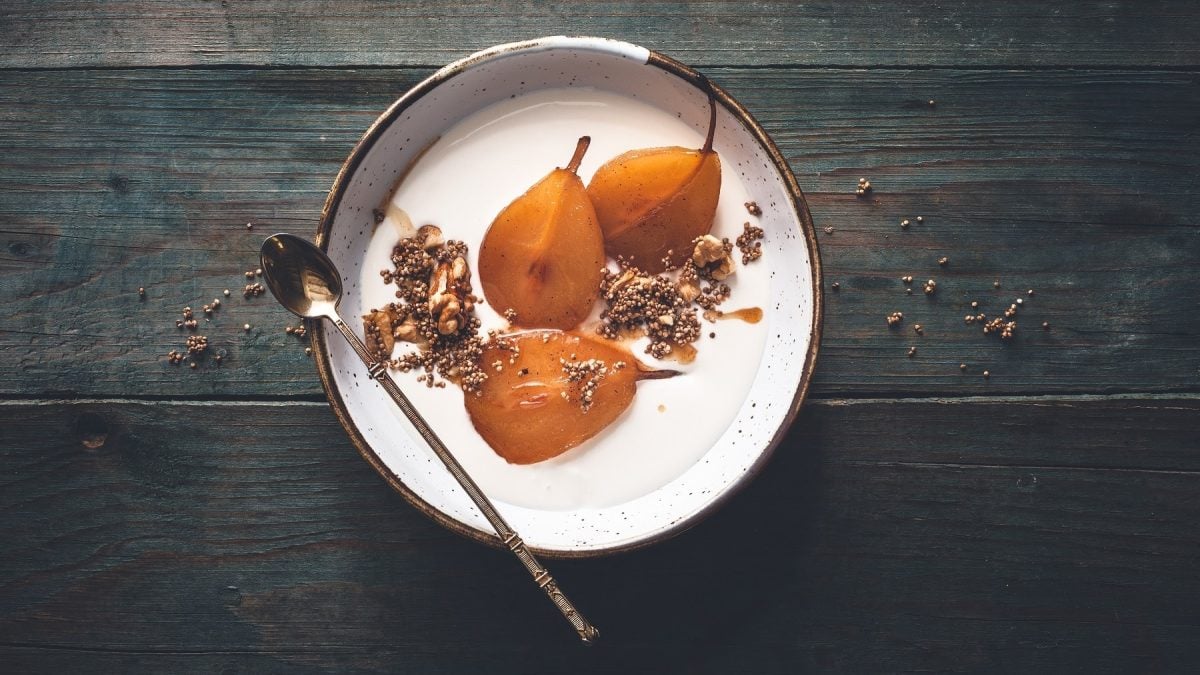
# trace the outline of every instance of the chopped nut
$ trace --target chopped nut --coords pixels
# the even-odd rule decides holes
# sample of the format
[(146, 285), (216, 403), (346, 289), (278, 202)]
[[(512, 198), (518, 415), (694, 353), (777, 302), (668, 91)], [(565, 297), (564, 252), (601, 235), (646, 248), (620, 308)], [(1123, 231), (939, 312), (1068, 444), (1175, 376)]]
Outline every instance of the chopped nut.
[(372, 310), (367, 314), (363, 315), (365, 343), (372, 356), (378, 360), (389, 358), (392, 352), (396, 336), (393, 327), (396, 316), (396, 310), (390, 305), (381, 310)]
[(690, 304), (699, 297), (701, 290), (698, 280), (695, 276), (685, 278), (681, 276), (676, 285), (676, 291), (685, 304)]
[[(457, 256), (450, 261), (438, 263), (430, 277), (428, 307), (431, 316), (435, 318), (438, 331), (443, 335), (449, 335), (457, 332), (462, 324), (462, 313), (465, 299), (462, 287), (462, 281), (469, 278), (465, 257)], [(440, 230), (436, 236), (440, 236)], [(430, 240), (426, 238), (426, 243)]]
[(754, 216), (759, 216), (763, 213), (756, 201), (751, 201), (744, 203), (745, 208), (747, 209), (748, 213)]
[(441, 229), (434, 225), (428, 224), (422, 226), (417, 230), (416, 239), (427, 252), (433, 250), (437, 249), (445, 243)]
[(456, 298), (447, 294), (441, 294), (430, 300), (430, 314), (436, 318), (438, 331), (443, 335), (449, 335), (458, 331), (461, 325), (461, 317), (462, 305)]
[(708, 272), (715, 279), (719, 281), (726, 279), (733, 274), (733, 261), (731, 255), (732, 245), (711, 235), (703, 235), (695, 240), (695, 245), (691, 259), (697, 267)]
[(461, 256), (457, 256), (452, 260), (450, 270), (450, 279), (456, 283), (462, 281), (469, 273), (468, 265), (465, 258)]
[(403, 341), (413, 343), (421, 343), (424, 341), (417, 324), (410, 313), (400, 324), (395, 326), (392, 331), (393, 338)]
[[(609, 283), (605, 292), (605, 296), (610, 299), (619, 295), (629, 284), (634, 282), (638, 277), (637, 270), (630, 268), (625, 269)], [(602, 273), (607, 270), (602, 270)], [(697, 292), (699, 290), (697, 285)]]

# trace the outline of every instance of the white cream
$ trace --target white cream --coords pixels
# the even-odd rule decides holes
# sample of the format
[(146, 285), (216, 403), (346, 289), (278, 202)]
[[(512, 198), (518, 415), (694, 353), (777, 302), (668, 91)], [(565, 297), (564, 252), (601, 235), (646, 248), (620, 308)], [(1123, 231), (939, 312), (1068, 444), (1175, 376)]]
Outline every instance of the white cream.
[[(494, 453), (472, 427), (458, 388), (430, 389), (416, 381), (416, 374), (392, 373), (439, 435), (491, 499), (534, 509), (555, 510), (618, 505), (652, 492), (674, 479), (702, 457), (728, 427), (747, 394), (763, 354), (767, 321), (752, 325), (735, 319), (705, 323), (696, 358), (690, 365), (656, 361), (642, 352), (644, 340), (633, 344), (634, 355), (651, 366), (680, 369), (685, 374), (671, 379), (641, 382), (631, 408), (598, 436), (554, 459), (532, 465), (510, 465)], [(469, 243), (474, 270), (479, 241), (498, 212), (555, 167), (566, 165), (580, 135), (591, 135), (591, 145), (578, 173), (586, 182), (600, 165), (616, 155), (634, 148), (665, 146), (700, 147), (704, 137), (666, 112), (618, 95), (586, 89), (543, 90), (510, 99), (477, 112), (452, 127), (421, 158), (392, 196), (391, 205), (408, 213), (415, 225), (430, 223), (442, 228), (446, 237)], [(391, 207), (386, 222), (375, 230), (360, 279), (365, 307), (378, 307), (392, 300), (394, 287), (383, 285), (377, 271), (390, 267), (388, 257), (398, 237)], [(713, 232), (717, 237), (737, 238), (749, 217), (743, 205), (748, 199), (734, 167), (722, 168), (722, 190)], [(768, 308), (768, 258), (744, 267), (738, 262), (725, 311), (746, 307)], [(486, 305), (477, 308), (485, 329), (506, 327), (505, 321)], [(400, 342), (397, 353), (409, 347)]]

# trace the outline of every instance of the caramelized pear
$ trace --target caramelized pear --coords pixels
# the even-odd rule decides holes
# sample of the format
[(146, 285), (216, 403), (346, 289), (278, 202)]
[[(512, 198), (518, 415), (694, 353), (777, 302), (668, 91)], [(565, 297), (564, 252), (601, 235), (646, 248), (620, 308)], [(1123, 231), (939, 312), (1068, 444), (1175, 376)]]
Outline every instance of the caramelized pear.
[(484, 295), (493, 308), (502, 313), (512, 308), (520, 325), (567, 329), (575, 327), (588, 315), (597, 296), (601, 274), (605, 261), (603, 239), (592, 204), (576, 172), (590, 141), (587, 136), (580, 138), (574, 154), (566, 168), (557, 168), (506, 207), (491, 224), (482, 241), (479, 254), (479, 275)]
[(530, 464), (552, 458), (594, 436), (620, 416), (632, 402), (637, 381), (645, 379), (660, 379), (676, 375), (675, 371), (649, 370), (619, 346), (599, 338), (554, 330), (537, 330), (518, 333), (498, 339), (485, 347), (481, 360), (489, 375), (477, 394), (465, 394), (465, 406), (476, 429), (498, 455), (513, 464)]
[(710, 90), (710, 126), (703, 146), (699, 151), (676, 146), (631, 150), (612, 159), (597, 170), (587, 188), (603, 232), (607, 252), (613, 257), (622, 256), (648, 273), (664, 272), (663, 258), (668, 258), (673, 266), (682, 264), (691, 253), (693, 239), (708, 233), (712, 226), (720, 193), (721, 167), (719, 156), (712, 148), (716, 125), (716, 101)]

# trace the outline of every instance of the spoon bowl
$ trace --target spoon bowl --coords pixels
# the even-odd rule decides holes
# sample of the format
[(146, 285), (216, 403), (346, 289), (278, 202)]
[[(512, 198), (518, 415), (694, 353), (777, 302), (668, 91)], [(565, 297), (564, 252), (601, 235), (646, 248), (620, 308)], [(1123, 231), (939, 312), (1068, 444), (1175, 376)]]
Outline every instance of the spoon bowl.
[(263, 243), (260, 253), (261, 265), (267, 285), (280, 304), (294, 314), (306, 318), (337, 318), (336, 308), (342, 297), (342, 281), (337, 269), (327, 255), (311, 242), (295, 235), (280, 233), (268, 237)]

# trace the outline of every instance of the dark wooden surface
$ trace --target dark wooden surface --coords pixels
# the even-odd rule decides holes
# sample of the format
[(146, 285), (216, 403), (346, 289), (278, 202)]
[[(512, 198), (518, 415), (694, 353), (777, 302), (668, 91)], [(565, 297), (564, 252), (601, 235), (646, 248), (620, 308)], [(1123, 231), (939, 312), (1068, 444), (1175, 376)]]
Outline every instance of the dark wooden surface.
[[(1191, 2), (625, 3), (137, 2), (8, 2), (0, 6), (0, 576), (0, 670), (7, 672), (893, 672), (897, 671), (1192, 672), (1200, 665), (1200, 184), (1200, 13)], [(236, 292), (265, 231), (310, 232), (336, 168), (375, 114), (437, 66), (489, 44), (556, 33), (605, 35), (639, 42), (698, 66), (748, 106), (781, 146), (814, 210), (829, 287), (824, 341), (809, 405), (765, 473), (715, 517), (666, 544), (616, 558), (555, 564), (557, 576), (606, 633), (603, 645), (584, 651), (505, 556), (450, 535), (408, 507), (359, 459), (328, 409), (301, 345), (281, 332), (289, 318), (266, 297), (246, 302)], [(182, 340), (171, 323), (179, 307), (207, 302), (227, 287), (236, 293), (206, 332), (228, 355), (225, 366), (192, 372), (167, 366), (163, 355)], [(961, 322), (971, 299), (993, 311), (1033, 287), (1015, 344), (1002, 345)], [(883, 315), (898, 310), (927, 329), (924, 338), (885, 329)], [(905, 296), (899, 276), (939, 279), (937, 297)], [(876, 185), (871, 201), (852, 194), (859, 175)], [(926, 222), (902, 233), (897, 221), (919, 214)]]

